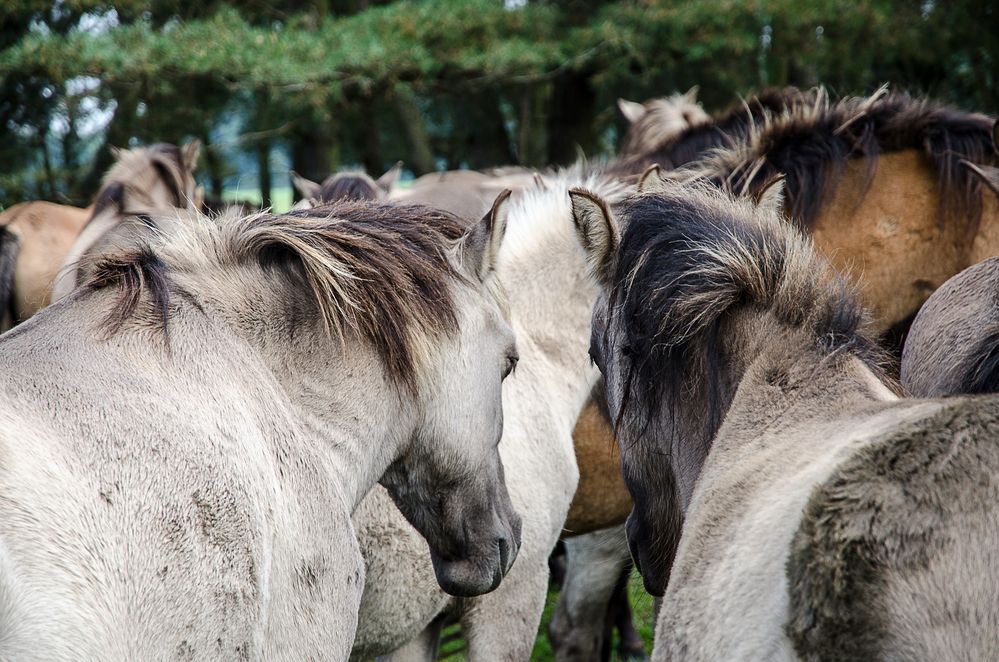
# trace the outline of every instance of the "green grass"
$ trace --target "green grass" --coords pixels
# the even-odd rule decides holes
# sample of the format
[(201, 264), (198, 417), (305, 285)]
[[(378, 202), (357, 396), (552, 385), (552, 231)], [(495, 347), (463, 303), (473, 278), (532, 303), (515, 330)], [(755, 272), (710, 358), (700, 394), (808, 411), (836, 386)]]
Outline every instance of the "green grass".
[[(641, 579), (637, 572), (633, 572), (629, 582), (628, 590), (635, 626), (646, 644), (646, 652), (650, 654), (654, 627), (653, 616), (653, 598), (644, 591)], [(534, 662), (547, 662), (555, 659), (547, 637), (547, 626), (556, 605), (559, 593), (555, 590), (550, 590), (547, 599), (534, 648), (530, 660)], [(459, 639), (452, 639), (443, 646), (438, 659), (443, 662), (462, 662), (466, 659), (463, 653), (464, 643)], [(454, 635), (458, 633), (458, 626), (454, 625), (445, 630), (445, 640), (448, 634)], [(617, 637), (616, 631), (612, 650), (616, 649)], [(616, 662), (618, 657), (612, 652), (611, 661)]]
[[(272, 205), (272, 211), (279, 213), (284, 212), (290, 209), (294, 201), (294, 193), (291, 187), (284, 187), (271, 189)], [(237, 188), (223, 190), (222, 200), (242, 200), (249, 201), (259, 205), (261, 200), (260, 190), (256, 188)]]

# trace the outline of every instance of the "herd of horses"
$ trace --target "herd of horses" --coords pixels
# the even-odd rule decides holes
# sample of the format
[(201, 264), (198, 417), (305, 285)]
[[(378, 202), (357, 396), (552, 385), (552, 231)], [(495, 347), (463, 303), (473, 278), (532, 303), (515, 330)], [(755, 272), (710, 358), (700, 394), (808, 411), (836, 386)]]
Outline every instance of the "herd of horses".
[(823, 90), (770, 89), (712, 117), (696, 101), (696, 91), (619, 107), (631, 125), (617, 158), (540, 171), (514, 167), (430, 174), (400, 187), (398, 165), (380, 177), (339, 172), (320, 184), (292, 174), (303, 199), (286, 215), (234, 208), (208, 213), (194, 177), (198, 146), (156, 145), (119, 152), (91, 206), (83, 210), (38, 201), (17, 205), (0, 215), (0, 356), (4, 403), (0, 435), (0, 657), (7, 659), (436, 659), (444, 627), (459, 622), (470, 660), (529, 660), (547, 594), (553, 549), (565, 547), (563, 587), (548, 633), (559, 660), (606, 660), (611, 622), (622, 628), (622, 653), (642, 654), (629, 627), (624, 585), (632, 561), (657, 602), (654, 660), (978, 660), (999, 649), (999, 405), (990, 393), (999, 390), (999, 140), (993, 119), (901, 93), (831, 99)]

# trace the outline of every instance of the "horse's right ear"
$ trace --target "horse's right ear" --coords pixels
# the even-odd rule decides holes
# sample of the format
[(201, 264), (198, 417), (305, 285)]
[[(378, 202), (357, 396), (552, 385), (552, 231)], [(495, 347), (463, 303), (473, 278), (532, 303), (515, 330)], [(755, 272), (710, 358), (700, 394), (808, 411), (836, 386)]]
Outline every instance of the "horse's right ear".
[(590, 191), (579, 188), (573, 188), (568, 192), (571, 202), (573, 219), (578, 236), (586, 254), (594, 277), (601, 285), (609, 286), (612, 278), (611, 270), (620, 241), (620, 235), (617, 223), (606, 201)]
[(644, 105), (640, 103), (631, 101), (621, 98), (617, 100), (618, 108), (627, 121), (631, 124), (636, 123), (646, 112)]
[(505, 233), (510, 206), (511, 189), (505, 189), (495, 200), (489, 212), (466, 232), (463, 243), (462, 262), (471, 266), (478, 277), (483, 281), (495, 268), (498, 254)]
[(195, 138), (188, 142), (181, 148), (181, 152), (183, 161), (183, 166), (192, 173), (196, 168), (200, 153), (201, 143), (199, 139)]
[(306, 178), (291, 169), (290, 173), (294, 187), (301, 195), (303, 199), (312, 199), (317, 197), (320, 189), (320, 184)]
[(961, 160), (960, 164), (968, 169), (976, 176), (990, 189), (999, 197), (999, 168), (988, 165), (980, 164), (974, 164), (965, 160)]

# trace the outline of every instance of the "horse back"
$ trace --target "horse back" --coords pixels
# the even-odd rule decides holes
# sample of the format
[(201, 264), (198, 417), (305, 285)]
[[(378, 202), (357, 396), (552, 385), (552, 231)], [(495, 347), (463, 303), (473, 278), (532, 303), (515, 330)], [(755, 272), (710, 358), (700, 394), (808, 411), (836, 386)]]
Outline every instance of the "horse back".
[(792, 544), (787, 566), (790, 600), (787, 634), (802, 659), (978, 660), (991, 658), (999, 647), (999, 598), (992, 580), (999, 575), (999, 434), (999, 410), (993, 397), (953, 399), (927, 418), (907, 422), (856, 452), (813, 491)]

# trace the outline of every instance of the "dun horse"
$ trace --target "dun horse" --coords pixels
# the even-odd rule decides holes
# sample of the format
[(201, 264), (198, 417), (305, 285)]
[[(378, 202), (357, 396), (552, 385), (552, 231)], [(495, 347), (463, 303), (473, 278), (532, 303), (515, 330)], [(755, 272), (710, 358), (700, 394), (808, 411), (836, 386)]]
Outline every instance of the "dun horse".
[(739, 195), (757, 195), (777, 177), (785, 177), (789, 216), (801, 228), (806, 229), (835, 267), (855, 277), (864, 305), (873, 312), (877, 331), (895, 330), (901, 335), (924, 300), (949, 277), (999, 251), (999, 205), (993, 195), (983, 197), (980, 183), (961, 161), (988, 166), (995, 164), (991, 119), (902, 94), (878, 94), (866, 99), (850, 98), (831, 104), (821, 92), (812, 104), (795, 106), (792, 110), (767, 121), (746, 143), (697, 162), (685, 177), (707, 179)]
[(346, 202), (314, 214), (212, 219), (196, 218), (87, 259), (86, 278), (72, 294), (0, 338), (3, 384), (0, 501), (0, 657), (7, 659), (163, 659), (167, 658), (346, 659), (351, 651), (365, 571), (349, 515), (376, 482), (380, 482), (427, 542), (438, 583), (453, 594), (469, 596), (495, 589), (518, 555), (520, 526), (506, 490), (497, 446), (502, 428), (501, 383), (516, 361), (515, 342), (490, 284), (505, 225), (501, 208), (472, 227), (447, 213)]
[[(291, 176), (294, 187), (302, 197), (302, 202), (307, 202), (309, 207), (344, 200), (384, 200), (395, 186), (402, 169), (402, 163), (399, 162), (376, 180), (362, 171), (341, 172), (330, 175), (320, 184), (291, 171)], [(480, 214), (473, 217), (479, 218)]]
[(193, 172), (196, 165), (200, 146), (197, 140), (179, 148), (173, 144), (160, 143), (144, 148), (128, 150), (115, 150), (117, 161), (108, 172), (96, 197), (93, 213), (65, 256), (52, 289), (52, 301), (59, 301), (75, 288), (79, 281), (78, 267), (88, 255), (94, 255), (112, 245), (116, 240), (125, 239), (136, 228), (149, 223), (152, 216), (163, 215), (175, 210), (196, 210), (199, 206)]
[(596, 381), (597, 373), (585, 360), (590, 313), (597, 290), (587, 281), (585, 260), (575, 240), (567, 189), (575, 185), (587, 185), (616, 200), (625, 189), (611, 177), (586, 174), (575, 168), (515, 195), (510, 204), (508, 235), (498, 259), (496, 276), (509, 298), (510, 313), (522, 357), (515, 376), (504, 386), (505, 422), (500, 450), (513, 504), (523, 518), (523, 543), (517, 564), (497, 591), (471, 600), (453, 600), (433, 588), (425, 546), (377, 492), (367, 498), (355, 519), (369, 570), (354, 657), (362, 659), (396, 650), (390, 659), (434, 660), (441, 628), (447, 616), (460, 620), (471, 659), (528, 659), (535, 641), (548, 586), (548, 558), (560, 534), (577, 483), (572, 434), (573, 426)]
[(779, 214), (779, 185), (767, 190), (758, 206), (707, 187), (663, 183), (613, 209), (586, 191), (589, 204), (576, 215), (580, 237), (603, 291), (594, 310), (591, 351), (606, 380), (610, 413), (617, 424), (624, 474), (636, 504), (628, 525), (629, 542), (650, 593), (664, 596), (656, 632), (655, 660), (780, 659), (983, 659), (999, 647), (999, 595), (991, 579), (999, 575), (999, 444), (999, 417), (994, 399), (899, 400), (881, 377), (878, 351), (848, 285)]

